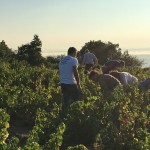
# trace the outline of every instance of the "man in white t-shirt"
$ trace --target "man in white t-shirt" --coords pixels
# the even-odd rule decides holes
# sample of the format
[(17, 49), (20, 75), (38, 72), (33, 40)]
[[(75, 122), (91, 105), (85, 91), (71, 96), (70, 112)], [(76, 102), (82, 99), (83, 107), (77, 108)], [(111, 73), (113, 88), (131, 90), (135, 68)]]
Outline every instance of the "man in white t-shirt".
[(85, 74), (89, 71), (90, 71), (91, 68), (93, 68), (94, 64), (98, 64), (98, 61), (96, 56), (87, 49), (85, 52), (86, 52), (84, 55), (83, 62), (82, 60), (82, 65), (85, 65), (85, 72), (84, 70)]
[(119, 80), (124, 86), (129, 85), (131, 85), (138, 82), (138, 79), (134, 76), (127, 72), (123, 72), (114, 71), (110, 72), (110, 74)]
[(77, 53), (77, 52), (76, 48), (72, 47), (71, 46), (68, 50), (68, 56), (64, 57), (60, 62), (59, 64), (60, 78), (61, 87), (63, 96), (63, 105), (66, 106), (73, 101), (74, 101), (78, 100), (79, 96), (79, 91), (81, 91), (80, 80), (77, 68), (78, 66), (78, 61), (76, 57)]

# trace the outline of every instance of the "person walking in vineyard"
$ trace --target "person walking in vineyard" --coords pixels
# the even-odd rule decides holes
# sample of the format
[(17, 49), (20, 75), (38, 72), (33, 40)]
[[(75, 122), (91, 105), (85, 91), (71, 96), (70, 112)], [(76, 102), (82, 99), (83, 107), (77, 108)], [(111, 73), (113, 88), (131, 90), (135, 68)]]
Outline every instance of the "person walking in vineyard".
[(79, 98), (80, 93), (81, 89), (80, 80), (78, 72), (78, 61), (76, 57), (77, 53), (77, 52), (76, 48), (72, 47), (71, 46), (68, 50), (68, 55), (61, 60), (59, 64), (60, 80), (62, 93), (63, 95), (63, 100), (62, 105), (64, 106), (68, 106), (71, 102), (72, 101), (77, 101)]
[(93, 68), (94, 64), (98, 64), (98, 61), (96, 56), (87, 49), (85, 52), (84, 57), (82, 63), (82, 65), (85, 65), (85, 69), (84, 73), (87, 74), (88, 72), (89, 71)]
[(114, 90), (114, 88), (120, 85), (121, 85), (120, 81), (114, 77), (112, 75), (99, 73), (97, 70), (93, 70), (90, 72), (89, 79), (95, 82), (95, 83), (99, 83), (101, 88), (102, 92), (104, 92), (106, 95)]

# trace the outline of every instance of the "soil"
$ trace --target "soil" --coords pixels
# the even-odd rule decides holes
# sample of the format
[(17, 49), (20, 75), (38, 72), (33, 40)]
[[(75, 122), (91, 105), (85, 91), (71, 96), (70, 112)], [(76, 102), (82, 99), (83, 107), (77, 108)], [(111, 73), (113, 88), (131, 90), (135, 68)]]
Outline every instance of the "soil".
[(19, 138), (20, 141), (19, 146), (21, 146), (25, 144), (26, 140), (29, 136), (29, 133), (32, 129), (33, 125), (29, 124), (28, 125), (25, 121), (24, 123), (24, 120), (14, 119), (12, 121), (11, 119), (9, 130), (8, 128), (9, 135), (8, 140), (15, 136), (15, 137)]

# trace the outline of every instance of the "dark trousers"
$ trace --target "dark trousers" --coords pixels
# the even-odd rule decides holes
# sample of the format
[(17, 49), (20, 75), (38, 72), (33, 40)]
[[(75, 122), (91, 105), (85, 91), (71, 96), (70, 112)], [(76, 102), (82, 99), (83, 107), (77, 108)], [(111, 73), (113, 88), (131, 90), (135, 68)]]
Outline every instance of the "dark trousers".
[(61, 88), (63, 96), (63, 105), (66, 106), (70, 105), (71, 103), (78, 100), (79, 98), (79, 92), (78, 88), (76, 84), (61, 84)]

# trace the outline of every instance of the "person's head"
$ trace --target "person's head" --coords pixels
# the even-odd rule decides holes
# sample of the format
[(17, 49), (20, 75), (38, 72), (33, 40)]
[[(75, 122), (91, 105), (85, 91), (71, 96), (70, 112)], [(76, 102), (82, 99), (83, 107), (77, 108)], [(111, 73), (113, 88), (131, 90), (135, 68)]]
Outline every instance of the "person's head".
[(76, 57), (77, 53), (77, 49), (73, 47), (70, 47), (68, 50), (68, 55), (73, 56), (71, 57)]
[(91, 52), (87, 49), (86, 48), (85, 53)]
[(109, 73), (109, 71), (113, 70), (114, 71), (119, 69), (120, 67), (120, 61), (118, 60), (111, 60), (107, 61), (104, 65), (103, 68), (105, 72)]
[(92, 70), (89, 75), (89, 79), (93, 81), (97, 82), (98, 77), (100, 74), (100, 72), (96, 70)]
[(125, 67), (125, 62), (122, 60), (116, 60), (116, 63), (113, 64), (111, 70), (114, 71), (121, 71), (119, 70), (123, 67)]
[(117, 78), (121, 83), (120, 72), (116, 71), (113, 71), (109, 73), (111, 74), (109, 75), (115, 76), (113, 77)]

